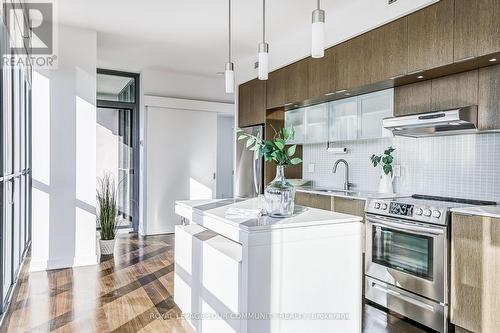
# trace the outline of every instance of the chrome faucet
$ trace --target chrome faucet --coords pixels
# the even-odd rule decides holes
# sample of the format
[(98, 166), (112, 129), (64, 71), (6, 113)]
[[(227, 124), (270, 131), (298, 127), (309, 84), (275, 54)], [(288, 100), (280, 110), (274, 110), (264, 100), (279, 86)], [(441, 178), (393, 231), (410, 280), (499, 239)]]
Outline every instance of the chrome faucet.
[(344, 159), (340, 159), (336, 161), (333, 168), (333, 173), (335, 173), (337, 172), (337, 168), (340, 162), (345, 164), (345, 173), (344, 190), (346, 191), (350, 190), (350, 189), (353, 184), (349, 182), (349, 167), (348, 162)]

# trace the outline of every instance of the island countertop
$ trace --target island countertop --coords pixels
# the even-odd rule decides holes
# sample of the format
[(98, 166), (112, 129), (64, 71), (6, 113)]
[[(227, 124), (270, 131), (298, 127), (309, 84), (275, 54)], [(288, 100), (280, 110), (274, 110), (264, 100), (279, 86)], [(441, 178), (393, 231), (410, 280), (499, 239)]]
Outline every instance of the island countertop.
[(245, 232), (260, 231), (276, 229), (315, 226), (327, 224), (349, 223), (362, 222), (361, 217), (308, 207), (296, 206), (293, 216), (286, 218), (275, 218), (267, 216), (251, 217), (242, 217), (231, 215), (227, 213), (230, 208), (237, 209), (260, 210), (263, 205), (263, 198), (253, 198), (251, 199), (189, 200), (176, 202), (176, 213), (188, 219), (195, 220), (194, 215), (210, 217)]

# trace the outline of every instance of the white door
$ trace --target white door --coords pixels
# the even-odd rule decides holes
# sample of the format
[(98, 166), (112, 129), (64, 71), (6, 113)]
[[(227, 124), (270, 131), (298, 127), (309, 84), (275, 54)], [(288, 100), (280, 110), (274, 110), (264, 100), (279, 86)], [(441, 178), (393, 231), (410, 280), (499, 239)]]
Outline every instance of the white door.
[(174, 211), (174, 204), (176, 200), (210, 199), (215, 197), (215, 178), (217, 155), (217, 114), (213, 112), (207, 112), (184, 110), (156, 107), (146, 107), (146, 175), (147, 179), (146, 192), (146, 198), (147, 203), (145, 224), (146, 234), (174, 233), (174, 224), (178, 224), (179, 220)]

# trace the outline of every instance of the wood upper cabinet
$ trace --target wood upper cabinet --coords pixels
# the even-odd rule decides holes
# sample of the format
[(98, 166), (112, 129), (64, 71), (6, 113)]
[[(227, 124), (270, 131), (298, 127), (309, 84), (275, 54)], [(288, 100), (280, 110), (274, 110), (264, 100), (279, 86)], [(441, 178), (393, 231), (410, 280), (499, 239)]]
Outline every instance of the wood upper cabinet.
[(485, 217), (453, 214), (452, 221), (451, 250), (451, 291), (450, 310), (452, 323), (472, 332), (497, 332), (500, 325), (500, 290), (497, 285), (500, 280), (500, 219)]
[(420, 82), (403, 86), (396, 87), (394, 91), (395, 98), (394, 109), (394, 116), (401, 116), (429, 112), (431, 107), (431, 79), (426, 81)]
[(238, 121), (239, 127), (243, 127), (265, 123), (266, 119), (266, 82), (256, 79), (254, 79), (239, 86), (239, 100), (238, 102), (239, 106)]
[(285, 67), (274, 71), (269, 74), (267, 82), (267, 109), (271, 109), (285, 105), (285, 92), (286, 72)]
[(408, 63), (408, 45), (407, 16), (380, 27), (367, 33), (367, 41), (369, 49), (369, 54), (362, 61), (360, 65), (366, 64), (365, 67), (366, 83), (375, 83), (406, 74)]
[(478, 104), (478, 71), (476, 70), (467, 72), (451, 75), (432, 80), (431, 111), (444, 110), (453, 108), (469, 106)]
[(333, 92), (336, 88), (334, 82), (334, 72), (333, 74), (334, 66), (334, 48), (325, 49), (325, 55), (321, 58), (310, 58), (308, 64), (308, 98), (314, 98), (321, 97), (328, 93)]
[(479, 129), (484, 130), (495, 130), (500, 129), (500, 65), (496, 65), (479, 69), (478, 110)]
[(270, 109), (283, 106), (290, 103), (299, 102), (308, 99), (308, 84), (309, 82), (308, 77), (309, 73), (308, 59), (304, 59), (285, 67), (274, 71), (270, 73), (267, 83), (267, 108)]
[(493, 53), (500, 51), (500, 0), (455, 0), (454, 29), (454, 58), (455, 62)]
[(471, 71), (452, 75), (398, 87), (395, 88), (395, 102), (394, 115), (399, 116), (436, 111), (473, 105), (478, 105), (478, 83), (479, 79), (478, 70)]
[(366, 33), (348, 41), (334, 47), (334, 67), (333, 72), (335, 83), (335, 89), (338, 90), (350, 89), (364, 85), (366, 81), (366, 76), (365, 72), (367, 71), (366, 60), (368, 50), (367, 46), (369, 41)]
[(308, 77), (309, 71), (309, 67), (308, 65), (309, 59), (306, 58), (290, 65), (285, 68), (285, 105), (290, 103), (299, 102), (308, 99), (308, 85), (309, 81)]
[(454, 0), (442, 0), (437, 3), (416, 12), (408, 16), (408, 73), (412, 73), (453, 63)]

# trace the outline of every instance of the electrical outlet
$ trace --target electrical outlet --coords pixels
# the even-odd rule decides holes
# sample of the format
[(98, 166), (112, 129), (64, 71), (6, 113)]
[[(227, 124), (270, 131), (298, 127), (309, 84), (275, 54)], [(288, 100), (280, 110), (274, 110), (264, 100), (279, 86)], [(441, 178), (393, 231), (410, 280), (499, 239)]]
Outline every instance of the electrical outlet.
[(308, 173), (314, 173), (315, 171), (315, 164), (311, 163), (309, 163), (308, 166)]
[(401, 165), (394, 165), (393, 168), (394, 177), (401, 177)]

